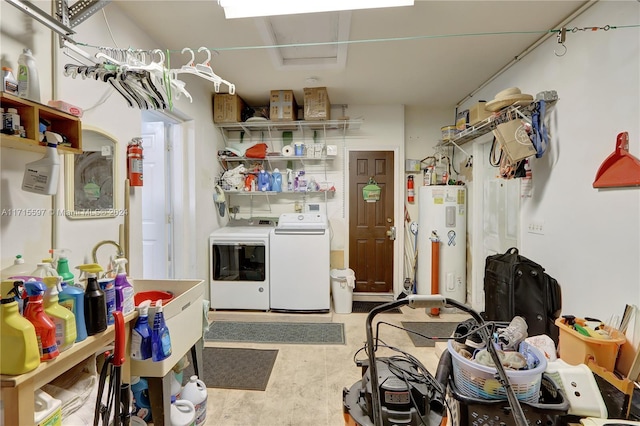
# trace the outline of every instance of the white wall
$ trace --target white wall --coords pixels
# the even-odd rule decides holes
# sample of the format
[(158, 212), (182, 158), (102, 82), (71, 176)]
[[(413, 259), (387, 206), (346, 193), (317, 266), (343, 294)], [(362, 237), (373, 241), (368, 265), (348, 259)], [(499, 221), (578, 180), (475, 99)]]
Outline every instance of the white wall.
[[(482, 99), (490, 100), (502, 89), (517, 86), (525, 93), (535, 94), (545, 90), (557, 90), (559, 99), (551, 118), (552, 145), (541, 159), (532, 159), (533, 183), (533, 197), (523, 199), (521, 223), (521, 254), (541, 264), (561, 284), (563, 293), (563, 313), (609, 319), (611, 315), (621, 315), (626, 303), (640, 305), (640, 188), (593, 189), (592, 184), (600, 164), (614, 151), (616, 134), (628, 130), (630, 138), (629, 152), (640, 158), (640, 40), (636, 27), (594, 32), (567, 33), (567, 54), (561, 57), (554, 55), (554, 49), (562, 51), (553, 36), (500, 76), (463, 105), (461, 110)], [(570, 28), (612, 25), (621, 27), (637, 25), (640, 17), (640, 3), (613, 1), (598, 3), (566, 26)], [(544, 235), (531, 234), (526, 231), (529, 222), (544, 222)], [(408, 139), (407, 153), (415, 149), (415, 142)], [(428, 156), (430, 150), (419, 151)], [(451, 124), (448, 119), (440, 125)]]

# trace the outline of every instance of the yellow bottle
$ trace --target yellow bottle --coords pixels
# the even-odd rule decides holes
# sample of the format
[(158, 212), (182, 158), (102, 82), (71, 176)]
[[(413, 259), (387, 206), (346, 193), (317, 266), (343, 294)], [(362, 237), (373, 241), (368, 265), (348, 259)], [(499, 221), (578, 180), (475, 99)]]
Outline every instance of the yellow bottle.
[(13, 280), (3, 281), (0, 285), (0, 293), (2, 297), (0, 301), (0, 374), (15, 375), (23, 374), (33, 370), (40, 365), (40, 356), (36, 334), (34, 325), (19, 314), (18, 304), (14, 297), (11, 293), (13, 289)]
[(59, 299), (58, 295), (60, 286), (63, 278), (57, 275), (56, 277), (43, 277), (42, 279), (47, 287), (47, 291), (44, 297), (44, 311), (53, 321), (56, 327), (56, 343), (60, 352), (62, 352), (70, 348), (77, 338), (77, 333), (75, 317), (72, 311), (63, 307), (58, 303)]

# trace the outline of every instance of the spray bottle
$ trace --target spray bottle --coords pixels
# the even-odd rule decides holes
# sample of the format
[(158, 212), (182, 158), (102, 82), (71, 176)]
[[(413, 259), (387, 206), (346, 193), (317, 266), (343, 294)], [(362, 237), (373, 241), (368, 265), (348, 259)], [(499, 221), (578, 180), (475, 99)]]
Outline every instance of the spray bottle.
[(32, 323), (20, 315), (18, 308), (18, 303), (15, 296), (18, 292), (18, 284), (11, 280), (4, 280), (0, 285), (0, 294), (2, 298), (0, 302), (0, 374), (17, 375), (26, 373), (35, 369), (40, 365), (40, 356), (35, 328)]
[(54, 323), (44, 311), (43, 306), (43, 298), (46, 288), (43, 282), (39, 281), (29, 281), (24, 283), (28, 298), (28, 302), (24, 312), (24, 317), (34, 325), (38, 342), (40, 358), (41, 361), (46, 361), (54, 359), (60, 354), (56, 342), (56, 328)]
[(56, 277), (44, 277), (43, 281), (48, 288), (44, 297), (44, 308), (45, 312), (53, 321), (56, 327), (56, 343), (61, 353), (70, 348), (77, 339), (76, 321), (73, 312), (59, 305), (59, 291), (62, 281), (62, 277), (58, 276)]
[(104, 331), (107, 327), (107, 311), (105, 294), (100, 288), (97, 279), (97, 274), (103, 270), (101, 266), (97, 264), (85, 264), (75, 267), (86, 274), (87, 278), (87, 283), (84, 297), (85, 313), (84, 311), (87, 334), (90, 336)]
[(148, 310), (151, 305), (151, 300), (146, 300), (138, 305), (139, 315), (131, 335), (131, 358), (135, 360), (145, 360), (152, 357), (152, 344), (151, 340), (152, 332), (148, 322)]
[(69, 250), (65, 249), (54, 249), (53, 252), (54, 258), (56, 265), (56, 269), (59, 276), (62, 276), (63, 282), (67, 285), (74, 285), (74, 277), (73, 273), (69, 270), (68, 256)]
[(134, 296), (134, 291), (133, 287), (129, 282), (127, 278), (125, 265), (127, 262), (127, 258), (116, 258), (114, 262), (116, 270), (115, 285), (116, 306), (116, 310), (121, 311), (125, 316), (134, 311), (135, 307)]
[(60, 170), (60, 161), (57, 149), (57, 139), (52, 132), (45, 132), (47, 141), (47, 146), (45, 156), (38, 160), (26, 164), (22, 184), (22, 190), (44, 195), (54, 195), (57, 193)]
[(172, 352), (170, 335), (164, 319), (162, 304), (162, 299), (156, 301), (155, 308), (155, 312), (152, 332), (151, 336), (152, 348), (152, 360), (155, 362), (161, 361), (169, 357)]

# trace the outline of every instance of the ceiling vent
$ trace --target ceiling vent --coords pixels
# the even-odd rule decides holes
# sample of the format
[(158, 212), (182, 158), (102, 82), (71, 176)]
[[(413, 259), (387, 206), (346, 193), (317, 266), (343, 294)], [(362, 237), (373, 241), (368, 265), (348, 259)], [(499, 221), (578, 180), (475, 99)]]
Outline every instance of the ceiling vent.
[(344, 68), (346, 64), (347, 49), (350, 29), (351, 14), (351, 11), (331, 12), (282, 16), (274, 16), (262, 18), (256, 18), (256, 23), (266, 46), (282, 46), (268, 49), (273, 62), (276, 69), (335, 69)]

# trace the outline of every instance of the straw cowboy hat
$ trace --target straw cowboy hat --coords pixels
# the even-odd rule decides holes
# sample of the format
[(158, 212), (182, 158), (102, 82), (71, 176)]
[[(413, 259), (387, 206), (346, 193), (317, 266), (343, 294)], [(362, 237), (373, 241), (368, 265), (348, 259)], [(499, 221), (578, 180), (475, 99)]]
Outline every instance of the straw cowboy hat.
[(492, 112), (498, 111), (508, 106), (515, 105), (513, 106), (527, 105), (533, 102), (533, 96), (528, 94), (521, 93), (520, 89), (516, 87), (512, 87), (499, 92), (492, 101), (486, 103), (485, 109)]

